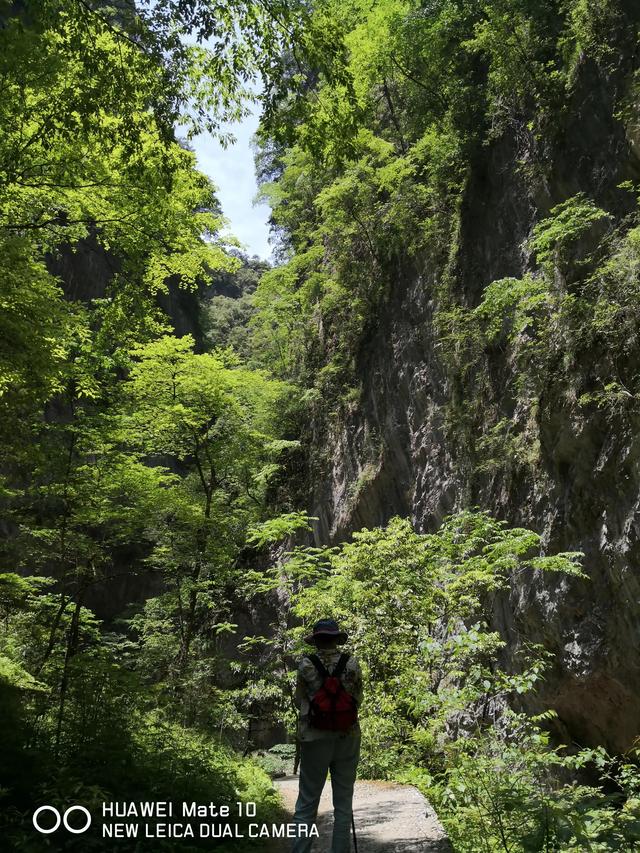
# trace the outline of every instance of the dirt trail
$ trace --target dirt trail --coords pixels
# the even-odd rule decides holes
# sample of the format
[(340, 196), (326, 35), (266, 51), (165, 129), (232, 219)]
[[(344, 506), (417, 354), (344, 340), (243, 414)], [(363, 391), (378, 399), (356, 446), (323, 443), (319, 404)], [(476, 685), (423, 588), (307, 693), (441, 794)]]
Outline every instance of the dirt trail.
[[(411, 786), (386, 782), (368, 781), (357, 781), (354, 795), (354, 815), (357, 835), (358, 853), (450, 853), (451, 848), (443, 830), (432, 808), (418, 790)], [(319, 839), (314, 843), (313, 853), (329, 853), (331, 840), (332, 819), (331, 790), (329, 781), (325, 786), (320, 804), (318, 819)], [(298, 776), (292, 776), (275, 782), (281, 793), (288, 812), (293, 814), (298, 786)], [(288, 848), (286, 842), (280, 849), (285, 852)]]

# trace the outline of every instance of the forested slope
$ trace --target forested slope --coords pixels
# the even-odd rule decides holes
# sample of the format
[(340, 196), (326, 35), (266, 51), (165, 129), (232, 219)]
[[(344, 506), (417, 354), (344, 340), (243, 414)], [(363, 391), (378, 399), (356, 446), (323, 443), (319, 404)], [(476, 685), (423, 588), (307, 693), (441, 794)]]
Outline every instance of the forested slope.
[[(285, 384), (241, 363), (231, 349), (206, 347), (195, 292), (226, 273), (233, 278), (242, 265), (241, 256), (219, 236), (224, 222), (211, 180), (195, 168), (195, 155), (177, 139), (244, 112), (243, 79), (279, 53), (286, 38), (269, 14), (238, 4), (223, 22), (200, 4), (63, 2), (3, 3), (0, 8), (1, 139), (0, 144), (0, 261), (2, 268), (0, 339), (2, 558), (0, 605), (1, 832), (3, 849), (109, 849), (96, 825), (91, 836), (37, 834), (30, 819), (37, 806), (81, 803), (98, 817), (102, 801), (181, 797), (206, 802), (260, 801), (265, 818), (276, 806), (266, 775), (233, 752), (234, 736), (246, 732), (246, 718), (234, 714), (234, 703), (215, 687), (221, 636), (233, 629), (231, 600), (242, 573), (237, 560), (251, 527), (270, 515), (264, 493), (289, 443), (285, 438), (290, 391)], [(218, 52), (184, 44), (196, 27), (201, 37), (216, 36)], [(240, 27), (246, 35), (242, 46), (230, 38)]]

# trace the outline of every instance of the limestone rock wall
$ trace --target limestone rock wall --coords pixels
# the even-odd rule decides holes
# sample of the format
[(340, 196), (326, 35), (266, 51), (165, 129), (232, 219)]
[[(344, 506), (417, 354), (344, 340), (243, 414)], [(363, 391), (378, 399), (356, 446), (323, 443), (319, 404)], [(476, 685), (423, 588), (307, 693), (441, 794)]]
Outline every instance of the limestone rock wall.
[[(452, 441), (445, 424), (446, 405), (460, 389), (452, 389), (433, 328), (433, 285), (441, 271), (427, 263), (404, 259), (393, 274), (388, 298), (376, 329), (360, 351), (358, 366), (363, 400), (322, 436), (324, 471), (312, 488), (311, 510), (319, 519), (314, 533), (318, 542), (340, 541), (360, 527), (385, 523), (393, 514), (409, 515), (418, 530), (433, 530), (445, 514), (463, 506), (481, 505), (512, 524), (528, 526), (541, 533), (547, 551), (583, 551), (590, 582), (532, 576), (516, 585), (495, 605), (495, 623), (508, 641), (508, 656), (526, 641), (541, 642), (553, 653), (553, 664), (540, 694), (528, 703), (534, 708), (554, 707), (559, 716), (559, 733), (565, 738), (624, 751), (640, 733), (640, 413), (607, 420), (596, 408), (579, 416), (551, 387), (533, 417), (540, 447), (539, 464), (525, 473), (504, 466), (485, 476), (472, 476), (467, 461), (472, 448)], [(582, 191), (621, 221), (635, 201), (617, 187), (622, 181), (640, 180), (639, 120), (616, 118), (616, 101), (637, 60), (631, 57), (617, 79), (603, 77), (596, 66), (584, 61), (574, 95), (545, 156), (551, 159), (544, 181), (531, 181), (522, 167), (539, 155), (516, 128), (477, 153), (463, 202), (455, 278), (461, 301), (474, 307), (487, 283), (506, 276), (521, 277), (533, 264), (524, 246), (533, 227), (556, 204)], [(515, 424), (533, 418), (510, 398), (505, 380), (510, 368), (498, 352), (486, 360), (494, 406)], [(595, 352), (575, 368), (577, 384), (589, 375), (607, 375), (607, 352)]]

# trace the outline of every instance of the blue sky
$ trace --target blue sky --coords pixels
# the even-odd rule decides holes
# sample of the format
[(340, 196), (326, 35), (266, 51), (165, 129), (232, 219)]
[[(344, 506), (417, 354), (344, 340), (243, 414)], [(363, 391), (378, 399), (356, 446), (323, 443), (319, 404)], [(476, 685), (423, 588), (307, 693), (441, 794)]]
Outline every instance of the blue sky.
[(270, 259), (272, 249), (268, 244), (269, 229), (267, 223), (270, 213), (269, 207), (265, 204), (254, 205), (253, 201), (257, 191), (253, 155), (250, 143), (258, 124), (258, 114), (251, 114), (240, 122), (227, 127), (235, 136), (237, 141), (225, 149), (208, 134), (203, 134), (190, 141), (196, 153), (199, 168), (212, 178), (218, 190), (217, 194), (225, 216), (229, 221), (229, 231), (241, 241), (249, 256), (254, 254), (264, 259)]

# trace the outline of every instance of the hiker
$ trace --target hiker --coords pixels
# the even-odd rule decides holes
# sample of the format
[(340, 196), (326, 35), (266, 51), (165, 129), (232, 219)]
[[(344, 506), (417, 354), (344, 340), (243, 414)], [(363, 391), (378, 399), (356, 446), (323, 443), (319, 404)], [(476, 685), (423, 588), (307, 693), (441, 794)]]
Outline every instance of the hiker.
[[(311, 826), (315, 823), (320, 798), (329, 770), (331, 777), (334, 817), (331, 853), (347, 853), (350, 849), (350, 836), (353, 792), (360, 749), (360, 729), (357, 718), (357, 710), (362, 700), (362, 677), (358, 661), (348, 654), (338, 651), (337, 646), (344, 644), (348, 636), (333, 619), (323, 619), (314, 624), (312, 633), (304, 641), (316, 647), (316, 653), (304, 656), (299, 664), (295, 698), (299, 712), (298, 737), (300, 748), (299, 792), (293, 821)], [(293, 843), (292, 853), (309, 853), (314, 838), (300, 836)]]

